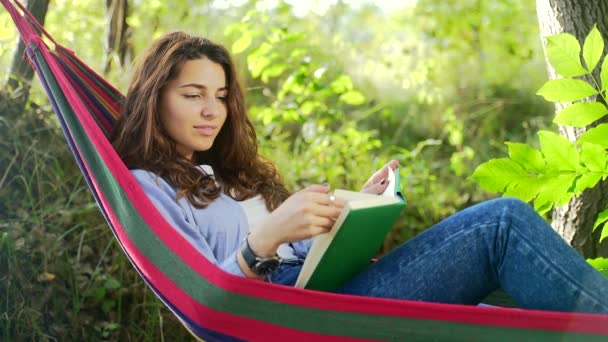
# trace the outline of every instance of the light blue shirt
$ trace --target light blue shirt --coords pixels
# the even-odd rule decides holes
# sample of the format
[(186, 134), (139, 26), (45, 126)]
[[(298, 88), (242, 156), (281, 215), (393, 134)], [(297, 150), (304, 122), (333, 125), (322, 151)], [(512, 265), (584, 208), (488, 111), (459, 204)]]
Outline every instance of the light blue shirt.
[[(222, 194), (205, 208), (201, 209), (193, 207), (185, 196), (176, 201), (176, 191), (168, 182), (149, 171), (138, 169), (130, 170), (157, 209), (176, 230), (191, 243), (205, 257), (225, 271), (232, 274), (245, 277), (239, 265), (236, 257), (242, 242), (249, 233), (249, 226), (245, 212), (239, 203), (227, 195)], [(312, 240), (308, 239), (290, 244), (293, 248), (293, 254), (302, 261), (306, 256), (310, 247)]]

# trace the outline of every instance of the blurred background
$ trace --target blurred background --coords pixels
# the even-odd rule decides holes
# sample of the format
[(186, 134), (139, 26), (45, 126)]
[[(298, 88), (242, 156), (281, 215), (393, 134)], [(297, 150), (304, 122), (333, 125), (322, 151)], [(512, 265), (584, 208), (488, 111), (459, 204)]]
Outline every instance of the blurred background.
[[(371, 173), (391, 159), (400, 160), (403, 191), (409, 205), (379, 253), (383, 253), (458, 210), (493, 196), (468, 179), (477, 165), (489, 159), (506, 155), (505, 141), (535, 144), (538, 129), (552, 129), (553, 106), (534, 94), (548, 78), (533, 0), (407, 0), (395, 1), (337, 0), (310, 1), (246, 0), (221, 1), (51, 0), (44, 14), (46, 31), (125, 93), (132, 62), (151, 40), (171, 30), (185, 30), (226, 45), (233, 53), (246, 88), (248, 110), (256, 125), (263, 154), (275, 161), (292, 191), (312, 183), (328, 182), (335, 188), (359, 189)], [(18, 37), (6, 10), (0, 10), (0, 80), (7, 85), (0, 93), (0, 335), (0, 340), (109, 340), (132, 341), (187, 340), (190, 336), (145, 286), (120, 249), (90, 195), (65, 142), (58, 123), (37, 79), (33, 80), (27, 101), (19, 101), (29, 82), (13, 76)]]

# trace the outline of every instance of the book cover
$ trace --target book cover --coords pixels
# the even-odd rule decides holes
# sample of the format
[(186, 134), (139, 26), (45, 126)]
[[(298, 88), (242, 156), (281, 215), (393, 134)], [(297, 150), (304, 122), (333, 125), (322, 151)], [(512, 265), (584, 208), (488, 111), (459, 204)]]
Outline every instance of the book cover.
[(395, 223), (406, 204), (399, 191), (399, 182), (394, 175), (389, 175), (389, 186), (383, 195), (375, 195), (343, 190), (334, 191), (335, 196), (347, 200), (347, 205), (336, 221), (330, 232), (317, 236), (314, 240), (295, 285), (297, 287), (325, 291), (333, 291), (340, 288), (347, 281), (366, 268), (381, 246), (387, 234)]

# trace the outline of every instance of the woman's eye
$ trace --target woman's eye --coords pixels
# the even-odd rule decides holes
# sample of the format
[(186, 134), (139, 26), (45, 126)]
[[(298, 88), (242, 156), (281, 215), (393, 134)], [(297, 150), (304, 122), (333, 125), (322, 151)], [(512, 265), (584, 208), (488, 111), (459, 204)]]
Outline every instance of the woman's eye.
[(217, 99), (223, 102), (227, 102), (228, 97), (226, 96), (218, 96)]
[(195, 99), (200, 98), (200, 95), (198, 94), (187, 94), (183, 95), (185, 98), (190, 99)]

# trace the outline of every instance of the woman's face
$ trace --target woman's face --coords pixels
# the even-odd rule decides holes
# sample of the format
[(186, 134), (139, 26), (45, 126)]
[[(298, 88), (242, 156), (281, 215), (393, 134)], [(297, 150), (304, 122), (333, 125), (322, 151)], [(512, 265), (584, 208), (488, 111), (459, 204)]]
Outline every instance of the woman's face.
[(186, 61), (182, 66), (177, 77), (169, 81), (163, 88), (160, 95), (160, 119), (163, 126), (170, 136), (176, 143), (178, 152), (190, 160), (194, 151), (205, 151), (211, 148), (227, 117), (227, 108), (226, 101), (228, 93), (225, 74), (222, 66), (206, 58)]

